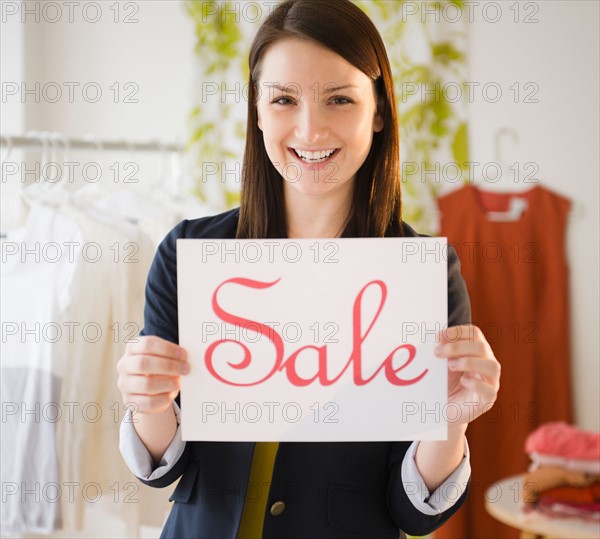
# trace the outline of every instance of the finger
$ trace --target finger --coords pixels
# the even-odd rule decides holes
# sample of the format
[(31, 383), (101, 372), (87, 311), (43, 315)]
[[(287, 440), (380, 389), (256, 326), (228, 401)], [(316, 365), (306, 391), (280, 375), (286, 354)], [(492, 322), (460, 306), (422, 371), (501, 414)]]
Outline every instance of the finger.
[(465, 324), (463, 325), (453, 326), (442, 329), (438, 334), (438, 339), (440, 344), (461, 341), (472, 341), (484, 338), (483, 334), (480, 329), (472, 324)]
[(126, 374), (133, 375), (152, 375), (175, 376), (179, 376), (190, 372), (190, 366), (188, 362), (184, 362), (167, 358), (150, 355), (132, 355), (127, 357), (122, 368)]
[(134, 400), (128, 403), (134, 410), (135, 413), (141, 412), (142, 413), (151, 413), (164, 410), (171, 404), (175, 397), (172, 393), (164, 393), (157, 395), (136, 395)]
[(131, 355), (141, 354), (144, 355), (152, 355), (169, 358), (174, 360), (183, 361), (187, 361), (187, 353), (185, 349), (176, 344), (156, 336), (142, 336), (135, 342), (128, 343), (127, 348), (127, 353)]
[(494, 356), (492, 348), (480, 328), (471, 324), (466, 325), (449, 327), (447, 332), (442, 331), (440, 334), (440, 346), (444, 346), (447, 344), (456, 344), (460, 346), (460, 343), (479, 343), (483, 348), (483, 353), (479, 355), (490, 357)]
[(437, 346), (435, 352), (438, 357), (456, 358), (464, 356), (485, 357), (494, 357), (486, 343), (479, 341), (472, 342), (466, 341), (459, 341), (457, 342), (441, 344)]
[(156, 395), (164, 393), (169, 393), (180, 389), (180, 377), (150, 376), (135, 375), (126, 377), (120, 385), (119, 389), (124, 393), (131, 395)]
[(491, 406), (496, 401), (497, 391), (489, 384), (483, 381), (477, 380), (466, 375), (462, 375), (460, 381), (463, 386), (479, 395), (481, 402)]
[(499, 380), (500, 374), (500, 364), (495, 359), (491, 359), (476, 357), (459, 357), (461, 358), (450, 360), (448, 362), (448, 368), (452, 371), (463, 371), (468, 373), (471, 375), (477, 375), (482, 376), (491, 381)]

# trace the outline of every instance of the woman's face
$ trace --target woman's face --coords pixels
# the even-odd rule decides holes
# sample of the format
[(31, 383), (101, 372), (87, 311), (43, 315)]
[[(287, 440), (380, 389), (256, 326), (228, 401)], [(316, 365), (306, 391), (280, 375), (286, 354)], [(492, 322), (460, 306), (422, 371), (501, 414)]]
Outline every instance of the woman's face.
[(383, 122), (376, 112), (376, 101), (372, 81), (361, 71), (333, 52), (311, 41), (290, 38), (275, 43), (265, 52), (258, 88), (260, 94), (257, 104), (258, 126), (262, 130), (266, 151), (272, 163), (284, 179), (285, 197), (302, 195), (317, 196), (346, 195), (352, 190), (355, 174), (367, 157), (371, 146), (373, 133), (383, 129)]

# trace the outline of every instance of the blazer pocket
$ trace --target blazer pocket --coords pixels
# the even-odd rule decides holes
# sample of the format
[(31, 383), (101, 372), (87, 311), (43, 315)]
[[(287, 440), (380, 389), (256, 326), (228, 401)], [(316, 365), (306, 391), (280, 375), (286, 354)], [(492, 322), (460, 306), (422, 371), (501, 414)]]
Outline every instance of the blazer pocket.
[(371, 490), (341, 485), (336, 485), (328, 488), (328, 516), (329, 524), (334, 528), (348, 532), (352, 532), (358, 536), (397, 539), (399, 534), (387, 509), (385, 496)]
[(199, 472), (199, 468), (198, 464), (192, 462), (187, 468), (174, 491), (168, 501), (183, 503), (188, 503), (193, 493)]

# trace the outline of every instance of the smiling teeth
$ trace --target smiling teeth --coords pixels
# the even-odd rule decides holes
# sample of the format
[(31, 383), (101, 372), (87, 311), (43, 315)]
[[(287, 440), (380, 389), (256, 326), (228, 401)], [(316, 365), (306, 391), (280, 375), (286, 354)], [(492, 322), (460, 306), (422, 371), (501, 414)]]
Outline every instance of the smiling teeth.
[(298, 150), (294, 149), (297, 155), (305, 161), (309, 161), (316, 162), (321, 161), (326, 159), (333, 154), (336, 150), (327, 150), (323, 151), (313, 152)]

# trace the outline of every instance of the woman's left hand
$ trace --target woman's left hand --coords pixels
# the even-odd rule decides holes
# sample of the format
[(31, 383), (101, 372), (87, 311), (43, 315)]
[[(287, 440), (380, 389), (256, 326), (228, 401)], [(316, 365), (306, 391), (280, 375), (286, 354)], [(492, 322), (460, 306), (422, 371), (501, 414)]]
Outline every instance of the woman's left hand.
[(448, 358), (448, 408), (447, 413), (449, 426), (466, 425), (489, 410), (496, 400), (500, 384), (500, 375), (501, 367), (488, 343), (479, 327), (470, 324), (446, 328), (438, 334), (440, 343), (436, 350), (436, 356)]

